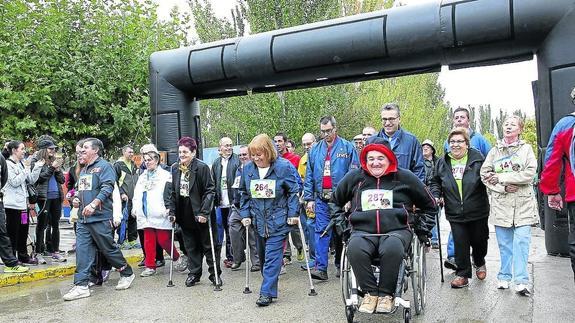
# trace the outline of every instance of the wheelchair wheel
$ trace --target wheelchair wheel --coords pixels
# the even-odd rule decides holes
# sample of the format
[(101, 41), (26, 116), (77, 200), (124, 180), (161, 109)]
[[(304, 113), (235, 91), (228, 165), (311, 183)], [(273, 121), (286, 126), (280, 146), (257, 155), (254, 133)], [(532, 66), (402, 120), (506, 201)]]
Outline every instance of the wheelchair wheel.
[(405, 308), (403, 313), (404, 321), (405, 323), (409, 323), (411, 320), (411, 312), (409, 308)]
[[(340, 280), (342, 291), (342, 298), (343, 302), (346, 307), (346, 317), (347, 315), (348, 307), (346, 301), (348, 299), (351, 297), (351, 293), (352, 285), (350, 274), (351, 274), (350, 270), (351, 270), (349, 262), (347, 258), (347, 251), (345, 247), (344, 248), (341, 257), (341, 263), (340, 268), (341, 272), (340, 276)], [(353, 319), (353, 313), (352, 316)]]
[(413, 247), (412, 268), (411, 279), (413, 294), (413, 302), (416, 315), (419, 315), (423, 311), (425, 299), (424, 298), (424, 293), (422, 283), (422, 276), (423, 268), (422, 263), (424, 255), (424, 251), (422, 246), (417, 238), (414, 239)]
[(425, 246), (421, 245), (421, 249), (420, 247), (421, 253), (419, 259), (419, 269), (420, 267), (419, 274), (419, 288), (421, 296), (421, 306), (422, 312), (425, 308), (426, 302), (426, 288), (427, 274), (426, 259), (426, 255)]

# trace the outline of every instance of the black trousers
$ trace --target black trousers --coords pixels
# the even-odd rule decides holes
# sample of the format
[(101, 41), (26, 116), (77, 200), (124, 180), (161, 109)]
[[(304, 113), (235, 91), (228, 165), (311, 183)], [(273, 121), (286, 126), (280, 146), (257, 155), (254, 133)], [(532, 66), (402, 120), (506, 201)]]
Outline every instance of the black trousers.
[(575, 202), (567, 203), (568, 213), (568, 227), (569, 233), (568, 235), (569, 253), (570, 256), (572, 269), (575, 276)]
[[(127, 229), (126, 236), (128, 241), (134, 241), (138, 239), (139, 233), (137, 229), (137, 221), (136, 217), (131, 215), (132, 209), (132, 201), (130, 198), (127, 202), (123, 202), (122, 207), (125, 207), (125, 203), (128, 203), (128, 214)], [(143, 247), (143, 242), (140, 238), (140, 242)]]
[[(199, 278), (202, 274), (202, 267), (203, 259), (205, 256), (208, 267), (209, 276), (213, 278), (215, 273), (214, 268), (208, 223), (201, 224), (197, 222), (195, 228), (181, 228), (188, 259), (189, 276), (193, 275)], [(220, 260), (220, 248), (216, 248), (216, 264), (218, 272), (218, 276), (221, 275)], [(212, 227), (214, 240), (216, 238), (215, 229), (217, 228)], [(215, 224), (215, 220), (214, 218), (212, 223)]]
[(468, 222), (450, 222), (454, 242), (455, 252), (455, 259), (458, 269), (456, 273), (457, 276), (470, 278), (472, 277), (472, 271), (470, 259), (470, 246), (473, 250), (472, 254), (474, 266), (480, 267), (484, 265), (488, 247), (489, 230), (488, 225), (488, 219), (486, 216), (485, 218)]
[[(399, 271), (401, 263), (411, 243), (412, 234), (408, 229), (390, 232), (390, 236), (372, 237), (365, 237), (360, 233), (352, 234), (347, 249), (347, 256), (354, 272), (359, 285), (364, 292), (374, 296), (394, 295), (399, 275)], [(372, 270), (372, 260), (379, 257), (380, 263), (379, 286)]]
[(29, 228), (29, 224), (27, 220), (26, 223), (22, 223), (22, 210), (10, 209), (5, 209), (6, 217), (6, 229), (11, 241), (12, 251), (15, 256), (17, 252), (17, 257), (20, 261), (25, 262), (29, 260), (29, 257), (27, 249), (27, 240)]
[[(164, 253), (163, 249), (156, 240), (156, 261), (164, 261)], [(145, 260), (146, 254), (146, 253), (144, 241), (144, 230), (140, 229), (142, 230), (137, 230), (137, 235), (138, 233), (140, 243), (144, 258)]]
[(14, 256), (11, 245), (10, 239), (7, 233), (6, 226), (6, 216), (3, 204), (0, 200), (0, 257), (5, 266), (10, 267), (17, 266), (18, 262), (17, 258)]
[(59, 221), (62, 211), (62, 204), (60, 198), (55, 199), (38, 200), (38, 204), (41, 209), (41, 211), (37, 218), (36, 237), (36, 252), (41, 253), (46, 251), (50, 253), (58, 252), (59, 250), (60, 237), (59, 226)]
[(226, 248), (226, 259), (229, 260), (233, 260), (233, 251), (231, 243), (231, 240), (229, 232), (229, 218), (231, 214), (230, 210), (232, 209), (230, 208), (220, 208), (222, 224), (224, 231), (226, 243), (225, 242)]

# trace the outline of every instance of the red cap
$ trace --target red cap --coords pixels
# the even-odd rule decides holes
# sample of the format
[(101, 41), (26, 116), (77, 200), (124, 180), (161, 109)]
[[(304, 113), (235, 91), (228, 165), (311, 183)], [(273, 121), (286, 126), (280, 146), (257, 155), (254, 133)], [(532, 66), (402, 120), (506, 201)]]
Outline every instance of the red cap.
[(389, 167), (385, 170), (384, 175), (386, 175), (393, 172), (397, 172), (397, 159), (395, 155), (391, 149), (387, 146), (383, 144), (369, 144), (362, 149), (360, 155), (360, 159), (361, 167), (367, 172), (371, 175), (371, 174), (367, 168), (367, 162), (366, 157), (368, 152), (372, 151), (376, 151), (380, 152), (386, 156), (390, 162)]

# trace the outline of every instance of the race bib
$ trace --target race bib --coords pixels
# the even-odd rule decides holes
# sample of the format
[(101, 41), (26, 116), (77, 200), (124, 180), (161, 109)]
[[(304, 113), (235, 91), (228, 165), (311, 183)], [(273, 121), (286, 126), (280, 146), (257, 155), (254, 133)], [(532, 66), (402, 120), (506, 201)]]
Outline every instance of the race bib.
[(520, 162), (519, 158), (517, 156), (513, 155), (514, 156), (507, 156), (495, 161), (494, 162), (494, 169), (495, 173), (504, 173), (515, 172), (519, 171), (521, 167), (519, 162)]
[(83, 174), (85, 175), (80, 175), (80, 178), (78, 184), (78, 191), (88, 191), (92, 190), (92, 174)]
[(179, 186), (180, 192), (180, 196), (184, 197), (188, 197), (189, 195), (189, 191), (190, 187), (189, 186), (189, 182), (187, 176), (183, 175), (182, 177), (181, 175), (180, 188)]
[(227, 176), (222, 176), (221, 181), (221, 188), (222, 190), (226, 190), (228, 189), (227, 184)]
[(252, 198), (260, 198), (264, 199), (271, 198), (275, 198), (276, 194), (276, 180), (263, 179), (265, 180), (252, 180), (250, 183), (250, 190)]
[(331, 176), (330, 168), (331, 162), (330, 164), (330, 160), (326, 160), (324, 164), (324, 167), (323, 176), (327, 177)]
[(466, 166), (464, 165), (456, 165), (452, 166), (452, 173), (455, 180), (462, 180), (464, 172)]
[(362, 191), (361, 196), (361, 202), (362, 210), (365, 211), (380, 209), (388, 209), (393, 208), (393, 191), (389, 190), (375, 189), (371, 189)]
[(234, 181), (233, 186), (232, 184), (232, 188), (236, 188), (235, 189), (239, 188), (241, 179), (241, 176), (237, 176)]

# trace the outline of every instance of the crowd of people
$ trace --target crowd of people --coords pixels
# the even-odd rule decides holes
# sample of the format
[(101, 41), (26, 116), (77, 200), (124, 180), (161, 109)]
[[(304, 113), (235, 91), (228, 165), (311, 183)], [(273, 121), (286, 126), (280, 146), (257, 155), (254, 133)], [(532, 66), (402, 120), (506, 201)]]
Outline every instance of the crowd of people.
[[(268, 306), (277, 298), (279, 277), (292, 261), (292, 243), (302, 269), (311, 268), (311, 277), (316, 280), (328, 280), (330, 256), (334, 254), (335, 276), (340, 276), (339, 265), (342, 253), (342, 238), (346, 241), (349, 261), (365, 294), (360, 312), (392, 312), (395, 287), (400, 264), (413, 236), (439, 249), (437, 223), (442, 208), (451, 227), (444, 266), (456, 271), (450, 287), (463, 288), (469, 285), (474, 272), (479, 281), (487, 278), (486, 259), (490, 224), (494, 225), (500, 256), (500, 267), (497, 277), (499, 289), (508, 289), (513, 283), (518, 294), (529, 296), (531, 291), (527, 265), (532, 227), (539, 222), (534, 184), (538, 163), (531, 146), (521, 139), (524, 124), (520, 117), (512, 116), (504, 120), (502, 137), (493, 148), (479, 132), (470, 128), (469, 111), (460, 107), (453, 112), (453, 127), (444, 143), (445, 156), (437, 157), (435, 144), (429, 138), (421, 142), (401, 125), (400, 105), (389, 103), (381, 108), (381, 131), (368, 126), (350, 142), (338, 135), (338, 124), (333, 116), (324, 116), (318, 122), (319, 142), (311, 132), (302, 136), (303, 157), (295, 153), (296, 143), (281, 131), (272, 137), (262, 133), (234, 153), (232, 140), (226, 136), (219, 141), (220, 156), (209, 166), (197, 157), (197, 143), (193, 138), (183, 137), (178, 141), (178, 161), (171, 165), (162, 164), (158, 149), (150, 143), (140, 149), (143, 161), (139, 168), (133, 161), (134, 147), (125, 146), (119, 159), (112, 164), (103, 158), (104, 146), (97, 138), (82, 139), (76, 145), (77, 161), (65, 176), (54, 139), (43, 135), (37, 142), (38, 151), (24, 164), (25, 148), (20, 140), (7, 143), (0, 158), (0, 173), (3, 186), (0, 209), (0, 255), (5, 266), (4, 272), (21, 273), (49, 257), (54, 261), (67, 261), (59, 252), (59, 222), (64, 197), (71, 202), (76, 236), (76, 269), (73, 288), (63, 297), (66, 301), (90, 296), (90, 286), (101, 284), (108, 279), (112, 267), (120, 273), (117, 290), (130, 288), (136, 274), (122, 254), (120, 247), (142, 247), (141, 277), (155, 276), (157, 267), (165, 265), (164, 252), (169, 255), (176, 270), (188, 273), (184, 286), (191, 287), (201, 281), (204, 258), (208, 267), (209, 281), (216, 286), (223, 284), (221, 263), (230, 270), (259, 271), (263, 278), (257, 305)], [(560, 120), (552, 135), (541, 182), (542, 191), (549, 196), (549, 205), (558, 210), (564, 206), (559, 187), (559, 175), (564, 168), (568, 209), (575, 208), (572, 153), (574, 116)], [(30, 219), (37, 215), (35, 255), (29, 253), (26, 242)], [(333, 220), (351, 224), (351, 230), (346, 236), (331, 227)], [(380, 278), (378, 283), (372, 273), (372, 258), (380, 258)], [(223, 240), (217, 239), (219, 218), (224, 231)], [(575, 259), (575, 242), (571, 232), (571, 257)], [(414, 226), (409, 221), (415, 213), (420, 218)], [(63, 195), (62, 184), (68, 188), (68, 194)], [(566, 159), (571, 165), (561, 168)], [(571, 95), (575, 103), (575, 89)]]

